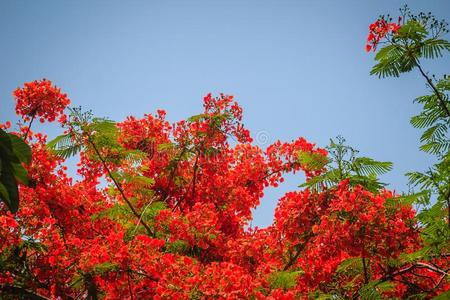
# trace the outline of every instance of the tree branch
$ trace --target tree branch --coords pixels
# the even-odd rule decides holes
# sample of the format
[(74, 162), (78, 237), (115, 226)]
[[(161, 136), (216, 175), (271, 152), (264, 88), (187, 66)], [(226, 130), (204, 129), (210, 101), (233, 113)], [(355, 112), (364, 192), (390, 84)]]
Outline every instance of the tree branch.
[(44, 296), (32, 291), (22, 287), (13, 286), (7, 285), (2, 285), (4, 286), (0, 286), (0, 294), (3, 295), (16, 295), (22, 297), (26, 297), (26, 299), (35, 300), (50, 300), (50, 298)]
[(309, 241), (314, 235), (311, 233), (309, 233), (305, 239), (306, 240), (302, 243), (295, 246), (296, 250), (296, 254), (289, 259), (288, 263), (284, 266), (283, 271), (286, 271), (295, 264), (295, 263), (306, 246)]
[(426, 80), (427, 82), (433, 90), (435, 94), (439, 101), (439, 104), (446, 114), (449, 119), (450, 117), (450, 111), (447, 106), (445, 102), (445, 100), (442, 96), (442, 95), (438, 90), (431, 79), (424, 71), (418, 61), (416, 64), (421, 74)]
[(101, 162), (102, 162), (103, 166), (116, 187), (119, 191), (122, 197), (131, 210), (132, 212), (135, 216), (142, 224), (147, 231), (151, 236), (155, 236), (155, 235), (151, 229), (141, 217), (140, 215), (133, 206), (132, 204), (126, 196), (120, 184), (116, 180), (113, 175), (106, 163), (106, 162), (100, 153), (94, 142), (92, 141), (90, 137), (88, 137), (88, 142), (90, 143)]
[(362, 257), (362, 261), (364, 274), (364, 281), (366, 285), (369, 281), (368, 271), (367, 268), (366, 261), (365, 257)]

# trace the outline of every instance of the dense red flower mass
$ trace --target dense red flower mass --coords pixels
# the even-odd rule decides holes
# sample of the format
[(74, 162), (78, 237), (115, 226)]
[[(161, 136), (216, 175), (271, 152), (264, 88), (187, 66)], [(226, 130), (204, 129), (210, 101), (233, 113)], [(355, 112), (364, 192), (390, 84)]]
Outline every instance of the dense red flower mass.
[[(204, 99), (204, 111), (200, 114), (172, 124), (166, 120), (166, 113), (162, 111), (139, 118), (131, 116), (106, 130), (93, 120), (82, 124), (83, 131), (76, 137), (74, 127), (65, 128), (82, 149), (77, 171), (80, 179), (70, 178), (63, 159), (46, 148), (46, 136), (37, 132), (30, 141), (33, 155), (32, 163), (27, 168), (31, 185), (20, 187), (20, 209), (14, 216), (6, 212), (6, 207), (0, 203), (0, 293), (58, 299), (303, 299), (337, 291), (344, 296), (352, 298), (367, 281), (389, 282), (391, 288), (380, 292), (385, 297), (408, 295), (412, 288), (403, 282), (406, 275), (416, 285), (426, 288), (432, 285), (423, 275), (436, 280), (440, 277), (428, 269), (415, 266), (410, 268), (414, 273), (398, 270), (391, 265), (405, 253), (413, 253), (421, 242), (417, 230), (411, 205), (399, 203), (388, 205), (394, 194), (386, 189), (374, 194), (361, 186), (351, 187), (345, 179), (337, 186), (321, 192), (309, 189), (288, 192), (279, 200), (272, 225), (263, 229), (249, 227), (253, 209), (259, 205), (267, 187), (278, 187), (286, 173), (304, 172), (308, 181), (325, 171), (299, 160), (300, 153), (325, 157), (328, 152), (301, 138), (288, 143), (278, 141), (264, 149), (252, 143), (250, 132), (242, 125), (242, 110), (231, 96), (222, 95), (215, 97), (208, 95)], [(62, 114), (69, 100), (46, 80), (28, 83), (14, 94), (18, 100), (17, 112), (27, 118), (35, 114), (50, 121)], [(446, 282), (429, 294), (437, 294), (449, 287)], [(444, 261), (435, 261), (439, 265), (449, 264)], [(104, 178), (108, 184), (99, 184)]]
[(383, 38), (385, 38), (389, 33), (393, 33), (393, 34), (397, 33), (400, 28), (401, 28), (400, 24), (401, 18), (399, 18), (399, 23), (389, 23), (382, 18), (369, 25), (369, 33), (367, 37), (366, 52), (372, 51), (376, 51), (377, 46)]
[(30, 82), (24, 84), (24, 87), (16, 89), (13, 94), (16, 100), (16, 113), (24, 118), (25, 121), (29, 121), (32, 117), (39, 117), (41, 122), (47, 121), (51, 122), (60, 117), (65, 118), (63, 111), (70, 103), (70, 101), (66, 94), (62, 93), (60, 89), (52, 85), (52, 82), (46, 79), (41, 80), (37, 80)]

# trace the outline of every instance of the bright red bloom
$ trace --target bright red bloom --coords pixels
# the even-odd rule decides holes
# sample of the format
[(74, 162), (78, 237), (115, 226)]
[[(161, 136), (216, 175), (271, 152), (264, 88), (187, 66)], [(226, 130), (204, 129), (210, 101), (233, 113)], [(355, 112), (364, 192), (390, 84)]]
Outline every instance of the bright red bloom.
[[(306, 180), (312, 180), (324, 171), (299, 158), (299, 152), (323, 159), (329, 154), (301, 137), (289, 142), (278, 141), (264, 149), (253, 143), (249, 132), (242, 123), (242, 108), (228, 95), (213, 97), (209, 94), (204, 99), (203, 111), (198, 115), (171, 125), (166, 119), (164, 110), (138, 118), (131, 116), (116, 125), (116, 130), (98, 150), (106, 161), (107, 170), (91, 147), (84, 147), (78, 165), (79, 180), (69, 177), (63, 160), (48, 151), (45, 136), (39, 133), (29, 138), (33, 156), (31, 164), (26, 166), (30, 182), (29, 186), (20, 186), (20, 209), (13, 217), (0, 202), (0, 294), (4, 285), (17, 286), (47, 298), (56, 298), (152, 299), (306, 299), (314, 292), (325, 292), (334, 286), (340, 286), (349, 297), (364, 285), (362, 274), (341, 273), (338, 266), (347, 259), (366, 260), (372, 280), (380, 280), (389, 276), (400, 279), (392, 283), (394, 290), (382, 296), (403, 298), (410, 288), (399, 281), (407, 277), (417, 286), (429, 288), (431, 284), (423, 276), (438, 280), (439, 274), (420, 265), (410, 265), (412, 272), (396, 275), (389, 262), (398, 259), (402, 254), (416, 251), (421, 242), (414, 221), (414, 211), (410, 205), (387, 206), (387, 200), (395, 195), (389, 191), (369, 192), (360, 186), (350, 187), (348, 179), (322, 193), (307, 189), (287, 193), (279, 199), (272, 225), (263, 229), (251, 228), (252, 210), (258, 206), (268, 187), (277, 188), (287, 173), (304, 172)], [(24, 106), (17, 109), (28, 119), (34, 115), (50, 119), (59, 115), (61, 124), (67, 121), (62, 111), (69, 99), (47, 80), (34, 82), (15, 92)], [(120, 185), (121, 191), (114, 185), (100, 185), (110, 171)], [(124, 200), (124, 195), (129, 198), (140, 217), (133, 215)], [(444, 281), (433, 293), (438, 294), (448, 288), (448, 282)], [(446, 260), (436, 259), (433, 264), (448, 268)], [(59, 108), (49, 107), (52, 101), (59, 102)], [(149, 232), (141, 226), (144, 221), (151, 227)]]
[(366, 49), (366, 52), (370, 52), (371, 50), (376, 51), (377, 46), (383, 38), (384, 38), (390, 33), (396, 34), (401, 27), (400, 22), (401, 19), (399, 19), (399, 23), (388, 23), (382, 18), (369, 25), (369, 32), (365, 49)]
[(32, 117), (38, 117), (41, 122), (47, 121), (52, 122), (57, 118), (64, 115), (63, 111), (70, 103), (70, 101), (66, 94), (61, 92), (60, 88), (53, 86), (51, 81), (46, 79), (37, 80), (23, 84), (25, 86), (17, 89), (12, 93), (16, 100), (16, 113), (22, 117), (25, 121), (29, 121)]
[(0, 123), (0, 129), (7, 129), (11, 128), (11, 123), (10, 121), (6, 121), (4, 124)]

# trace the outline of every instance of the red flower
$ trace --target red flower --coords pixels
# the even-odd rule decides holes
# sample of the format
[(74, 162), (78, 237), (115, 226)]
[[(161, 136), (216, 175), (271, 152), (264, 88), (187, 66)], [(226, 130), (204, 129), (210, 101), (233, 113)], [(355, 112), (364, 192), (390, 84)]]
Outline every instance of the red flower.
[(42, 123), (46, 120), (50, 122), (54, 121), (57, 117), (64, 116), (63, 110), (70, 104), (70, 101), (66, 94), (61, 93), (60, 89), (52, 85), (52, 82), (46, 79), (36, 80), (25, 84), (23, 88), (18, 88), (14, 91), (13, 95), (16, 100), (16, 113), (22, 116), (25, 121), (29, 121), (32, 117), (39, 117)]
[(371, 50), (376, 51), (377, 46), (383, 38), (384, 38), (391, 32), (395, 35), (401, 27), (400, 23), (401, 19), (400, 17), (398, 23), (388, 23), (382, 18), (369, 25), (369, 33), (367, 37), (367, 41), (365, 49), (366, 49), (366, 52), (370, 52)]
[(7, 129), (11, 128), (11, 122), (9, 121), (7, 121), (3, 124), (0, 123), (0, 128), (3, 129)]
[[(101, 147), (99, 151), (108, 159), (108, 165), (120, 181), (122, 194), (112, 185), (100, 184), (106, 169), (88, 147), (81, 153), (77, 171), (81, 179), (70, 178), (63, 159), (47, 151), (45, 134), (33, 134), (32, 163), (26, 166), (31, 185), (20, 187), (20, 208), (15, 216), (7, 212), (5, 206), (0, 203), (0, 256), (8, 260), (7, 264), (0, 263), (0, 284), (22, 283), (33, 292), (53, 299), (87, 295), (90, 284), (106, 299), (304, 299), (323, 287), (342, 286), (352, 294), (364, 285), (361, 274), (338, 271), (343, 260), (365, 258), (373, 281), (386, 275), (386, 263), (398, 259), (402, 253), (411, 253), (418, 250), (422, 242), (414, 220), (415, 214), (410, 204), (384, 205), (396, 195), (388, 191), (373, 194), (360, 186), (352, 187), (348, 179), (323, 192), (307, 189), (287, 193), (278, 201), (273, 224), (263, 229), (251, 228), (252, 210), (258, 206), (268, 186), (276, 187), (287, 174), (303, 171), (308, 181), (324, 172), (299, 159), (299, 152), (325, 158), (328, 152), (301, 138), (288, 143), (278, 141), (264, 149), (252, 143), (249, 133), (242, 123), (242, 108), (229, 96), (212, 97), (209, 93), (204, 100), (204, 109), (201, 114), (172, 125), (164, 119), (166, 113), (160, 109), (155, 115), (147, 114), (141, 119), (132, 116), (117, 125), (118, 135), (110, 139), (114, 147)], [(31, 82), (15, 92), (19, 111), (26, 118), (58, 119), (63, 124), (66, 117), (62, 112), (69, 99), (47, 80)], [(393, 277), (393, 290), (382, 294), (386, 298), (403, 298), (408, 295), (408, 288), (398, 281), (406, 278), (422, 289), (435, 289), (434, 295), (449, 289), (448, 281), (444, 280), (438, 288), (434, 287), (442, 273), (417, 267)], [(371, 40), (380, 37), (385, 29), (375, 22), (371, 28)], [(123, 195), (129, 196), (140, 217), (136, 218), (126, 206)], [(446, 270), (448, 266), (446, 257), (432, 262)], [(20, 248), (20, 260), (9, 259)], [(144, 231), (142, 221), (147, 221), (152, 230)], [(279, 286), (288, 274), (291, 284)], [(387, 30), (394, 31), (397, 27), (388, 25)]]

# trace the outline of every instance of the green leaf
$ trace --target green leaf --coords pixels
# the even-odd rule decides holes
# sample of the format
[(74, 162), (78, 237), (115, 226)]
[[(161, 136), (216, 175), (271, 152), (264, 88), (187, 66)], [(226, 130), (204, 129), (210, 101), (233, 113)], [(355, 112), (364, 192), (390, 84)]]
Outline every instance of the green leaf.
[(60, 135), (55, 138), (49, 142), (47, 143), (46, 147), (49, 149), (55, 149), (63, 147), (67, 147), (65, 146), (74, 144), (72, 142), (71, 136), (68, 134), (64, 135)]
[(336, 272), (340, 273), (344, 272), (347, 273), (350, 271), (354, 271), (359, 272), (363, 270), (363, 266), (362, 259), (361, 257), (352, 257), (354, 258), (349, 258), (341, 262), (338, 267), (336, 271)]
[(19, 163), (11, 163), (11, 168), (12, 166), (14, 176), (16, 179), (16, 180), (25, 185), (28, 185), (29, 180), (28, 177), (28, 173), (26, 169)]
[(18, 137), (12, 134), (10, 134), (1, 129), (0, 130), (0, 179), (1, 187), (0, 198), (7, 206), (12, 213), (14, 213), (18, 210), (19, 200), (19, 195), (17, 181), (18, 181), (24, 184), (28, 184), (28, 178), (26, 169), (22, 165), (22, 163), (29, 163), (31, 160), (31, 149), (25, 142)]
[(428, 32), (427, 31), (423, 25), (417, 21), (413, 19), (409, 19), (407, 23), (402, 25), (400, 29), (398, 30), (397, 34), (398, 38), (409, 39), (413, 40), (417, 42), (423, 39), (427, 36)]
[(94, 269), (97, 274), (105, 274), (109, 272), (117, 270), (120, 267), (116, 264), (111, 262), (104, 262), (106, 263), (102, 263), (95, 266)]
[(380, 61), (384, 59), (395, 57), (397, 57), (401, 50), (402, 49), (400, 45), (398, 45), (392, 44), (394, 45), (389, 45), (384, 47), (379, 50), (375, 57), (375, 60)]
[(11, 139), (9, 134), (3, 130), (1, 128), (0, 130), (0, 148), (1, 160), (4, 161), (19, 163), (20, 161), (19, 159), (14, 152)]
[(394, 289), (395, 285), (391, 282), (387, 281), (383, 282), (379, 281), (374, 281), (370, 282), (366, 285), (362, 287), (361, 288), (359, 292), (360, 295), (362, 300), (379, 300), (383, 299), (382, 293), (390, 291)]
[(422, 145), (420, 146), (420, 150), (435, 155), (443, 154), (444, 153), (448, 150), (450, 149), (450, 141), (446, 141), (440, 142), (434, 141)]
[(84, 286), (84, 282), (83, 280), (84, 278), (82, 274), (76, 273), (73, 277), (70, 283), (70, 287), (71, 287), (78, 290), (82, 289)]
[(164, 151), (173, 150), (175, 146), (173, 143), (162, 143), (164, 144), (159, 144), (158, 147), (158, 151)]
[(82, 149), (81, 145), (75, 143), (75, 142), (70, 134), (66, 134), (68, 135), (60, 135), (51, 141), (46, 145), (47, 149), (51, 150), (54, 154), (62, 158), (66, 159), (75, 155)]
[(7, 188), (3, 185), (4, 184), (0, 182), (0, 198), (6, 200), (5, 202), (9, 202), (10, 201), (9, 196), (9, 194)]
[(312, 189), (317, 191), (321, 191), (324, 184), (325, 188), (329, 188), (339, 183), (342, 179), (339, 170), (335, 169), (331, 169), (331, 170), (321, 175), (316, 176), (311, 178), (307, 181), (299, 186), (300, 187), (307, 187), (312, 188)]
[(329, 294), (320, 293), (316, 295), (312, 295), (313, 299), (318, 300), (335, 300), (340, 298), (336, 296), (337, 295)]
[(19, 201), (19, 197), (18, 188), (14, 173), (14, 169), (9, 161), (2, 160), (2, 165), (0, 177), (0, 181), (7, 191), (9, 197), (2, 197), (2, 201), (4, 201), (7, 206), (12, 213), (16, 213), (18, 209)]
[(431, 140), (433, 140), (445, 138), (448, 130), (448, 128), (447, 124), (441, 123), (438, 124), (428, 128), (422, 135), (420, 141), (423, 142)]
[(115, 122), (111, 120), (95, 118), (92, 123), (87, 126), (88, 132), (93, 133), (91, 132), (95, 131), (102, 135), (107, 136), (115, 136), (117, 132), (117, 127)]
[(360, 174), (367, 176), (371, 174), (380, 175), (384, 174), (392, 170), (393, 163), (389, 162), (383, 162), (377, 161), (367, 157), (359, 157), (354, 160), (352, 168), (358, 173), (362, 173)]
[(200, 114), (192, 116), (187, 119), (188, 122), (196, 122), (200, 120), (204, 119), (208, 116), (205, 114)]
[(434, 184), (432, 179), (428, 176), (422, 173), (418, 172), (410, 172), (405, 174), (409, 177), (409, 181), (410, 181), (412, 185), (419, 186), (420, 186), (424, 189), (430, 189), (433, 185)]
[(313, 189), (317, 191), (319, 191), (321, 187), (321, 185), (325, 180), (325, 176), (323, 175), (319, 175), (309, 179), (309, 180), (304, 183), (299, 185), (298, 187), (302, 188), (303, 187), (308, 187)]
[(9, 138), (11, 142), (11, 145), (13, 152), (18, 158), (21, 162), (28, 164), (31, 162), (32, 155), (30, 146), (24, 142), (21, 138), (13, 134), (8, 134)]
[(418, 128), (425, 128), (430, 126), (434, 124), (439, 118), (439, 112), (431, 114), (429, 113), (422, 112), (422, 113), (418, 115), (411, 118), (410, 122), (413, 127)]
[(274, 289), (281, 288), (285, 290), (292, 288), (297, 284), (297, 277), (303, 274), (304, 273), (301, 269), (297, 271), (284, 271), (276, 272), (271, 275), (269, 279), (270, 286)]
[(380, 49), (375, 58), (378, 62), (372, 69), (370, 73), (372, 75), (377, 75), (380, 77), (390, 77), (388, 76), (398, 77), (401, 72), (402, 66), (402, 58), (404, 53), (404, 49), (399, 45), (393, 44), (395, 45), (389, 45)]
[(154, 179), (144, 176), (136, 176), (131, 179), (131, 182), (139, 185), (143, 187), (150, 187), (155, 183)]
[(430, 194), (428, 190), (419, 191), (421, 192), (405, 195), (399, 196), (387, 199), (385, 203), (385, 207), (392, 208), (393, 208), (404, 205), (411, 205), (415, 203), (420, 204), (425, 203), (429, 201)]
[(422, 248), (417, 251), (410, 253), (402, 253), (400, 256), (402, 263), (411, 263), (416, 261), (420, 259), (426, 258), (430, 252), (428, 248), (424, 247), (425, 248)]
[(182, 254), (187, 252), (190, 248), (189, 244), (185, 241), (181, 240), (176, 240), (172, 242), (168, 242), (165, 246), (165, 248), (168, 252), (178, 254)]
[(82, 147), (81, 145), (74, 145), (74, 146), (63, 149), (58, 149), (54, 150), (54, 153), (58, 156), (65, 159), (69, 158), (76, 155), (77, 153), (81, 151)]
[(450, 291), (446, 291), (441, 294), (431, 299), (434, 300), (446, 300), (450, 299)]
[(447, 40), (431, 38), (424, 41), (420, 50), (423, 57), (429, 59), (433, 59), (438, 58), (443, 56), (443, 51), (450, 51), (450, 44)]
[(299, 151), (297, 155), (298, 161), (309, 170), (320, 170), (324, 168), (329, 162), (328, 158), (324, 155), (318, 153), (314, 153), (305, 151)]

